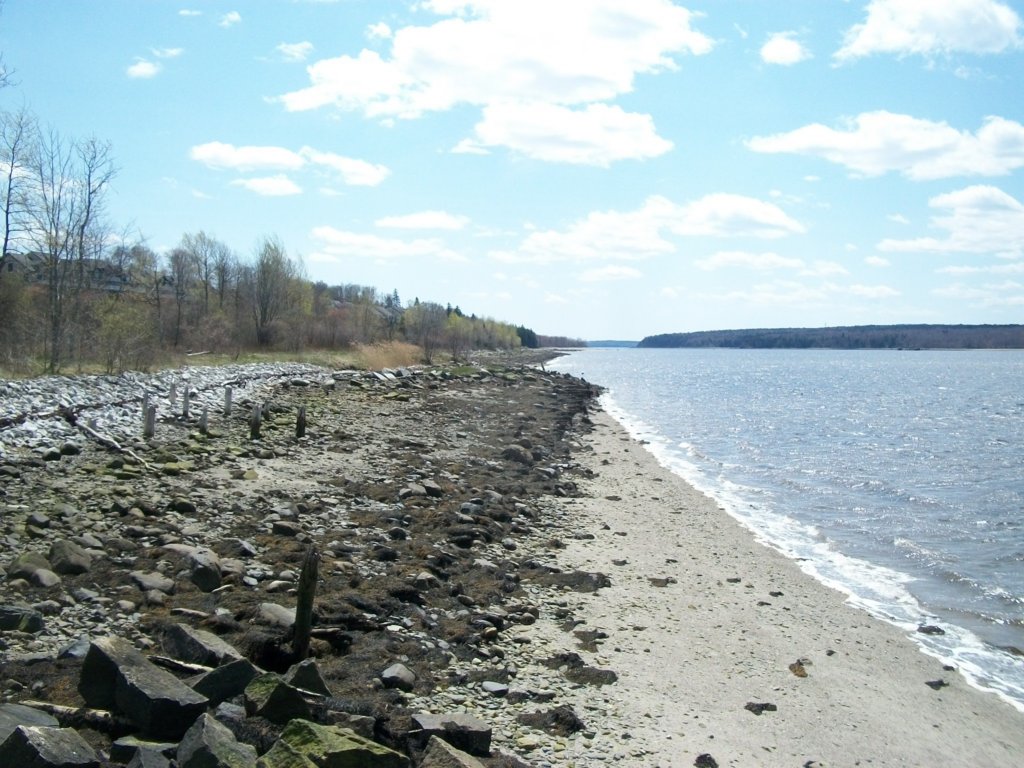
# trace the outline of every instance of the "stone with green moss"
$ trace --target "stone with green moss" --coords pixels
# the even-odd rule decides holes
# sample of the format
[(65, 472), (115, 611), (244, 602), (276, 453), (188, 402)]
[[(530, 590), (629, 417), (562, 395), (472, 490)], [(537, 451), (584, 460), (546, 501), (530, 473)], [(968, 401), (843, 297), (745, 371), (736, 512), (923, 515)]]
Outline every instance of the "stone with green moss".
[(360, 736), (351, 730), (334, 726), (324, 726), (302, 719), (296, 719), (289, 723), (274, 746), (257, 762), (257, 768), (407, 768), (409, 761), (404, 755)]

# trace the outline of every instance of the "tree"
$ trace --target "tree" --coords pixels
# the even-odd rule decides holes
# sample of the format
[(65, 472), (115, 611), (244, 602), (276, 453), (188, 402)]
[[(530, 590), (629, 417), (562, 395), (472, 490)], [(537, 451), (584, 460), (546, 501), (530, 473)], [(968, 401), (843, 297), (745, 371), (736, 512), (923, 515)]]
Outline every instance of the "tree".
[(179, 247), (188, 254), (193, 263), (193, 270), (202, 292), (202, 315), (207, 316), (210, 311), (210, 296), (212, 291), (218, 295), (218, 304), (222, 309), (227, 285), (230, 281), (232, 256), (230, 249), (222, 242), (202, 231), (195, 234), (185, 234)]
[(261, 346), (266, 346), (272, 341), (272, 325), (283, 316), (289, 305), (292, 279), (296, 276), (296, 267), (288, 257), (283, 245), (276, 237), (269, 237), (264, 239), (258, 247), (251, 273), (252, 311), (257, 343)]
[(408, 336), (423, 349), (425, 362), (431, 365), (434, 352), (442, 340), (448, 317), (445, 308), (439, 304), (432, 302), (421, 302), (417, 299), (415, 304), (406, 310), (404, 319)]
[(3, 218), (2, 241), (0, 245), (0, 279), (19, 233), (23, 233), (27, 224), (25, 209), (29, 167), (31, 160), (32, 141), (36, 130), (34, 118), (23, 109), (16, 113), (0, 113), (0, 168), (3, 172), (3, 186), (0, 190), (0, 214)]
[(178, 347), (182, 340), (189, 297), (195, 273), (194, 269), (195, 265), (190, 253), (182, 248), (174, 248), (167, 257), (171, 283), (173, 287), (175, 304), (175, 316), (172, 342), (174, 347)]

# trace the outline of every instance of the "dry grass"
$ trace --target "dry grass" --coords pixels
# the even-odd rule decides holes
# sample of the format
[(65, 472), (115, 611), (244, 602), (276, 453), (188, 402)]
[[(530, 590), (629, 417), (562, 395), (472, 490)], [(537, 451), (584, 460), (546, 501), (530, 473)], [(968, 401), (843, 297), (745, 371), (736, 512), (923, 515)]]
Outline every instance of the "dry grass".
[(355, 354), (355, 367), (367, 370), (380, 370), (384, 368), (394, 368), (415, 365), (421, 362), (423, 354), (421, 349), (417, 346), (403, 342), (390, 342), (379, 344), (357, 346)]

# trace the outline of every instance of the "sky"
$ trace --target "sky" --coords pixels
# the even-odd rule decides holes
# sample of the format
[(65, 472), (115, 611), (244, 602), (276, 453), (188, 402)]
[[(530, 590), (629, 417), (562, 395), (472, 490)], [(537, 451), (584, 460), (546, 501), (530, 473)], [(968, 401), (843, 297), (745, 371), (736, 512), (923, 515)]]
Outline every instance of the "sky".
[(588, 339), (636, 339), (658, 333), (737, 328), (806, 327), (886, 323), (1019, 323), (1024, 311), (1024, 0), (418, 0), (1, 0), (0, 50), (16, 84), (0, 91), (0, 110), (27, 107), (64, 137), (109, 140), (118, 169), (106, 207), (111, 222), (164, 254), (187, 233), (207, 232), (250, 260), (261, 238), (278, 236), (311, 280), (367, 285), (529, 327), (540, 333)]

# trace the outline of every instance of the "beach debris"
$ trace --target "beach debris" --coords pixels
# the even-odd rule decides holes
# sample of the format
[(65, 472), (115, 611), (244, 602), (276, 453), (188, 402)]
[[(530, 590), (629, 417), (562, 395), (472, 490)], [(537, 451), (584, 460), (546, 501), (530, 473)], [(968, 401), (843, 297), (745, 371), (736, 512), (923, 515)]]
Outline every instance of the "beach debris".
[(941, 679), (930, 681), (926, 681), (925, 685), (926, 684), (934, 690), (939, 690), (949, 685), (948, 683)]
[(790, 664), (788, 668), (796, 677), (804, 678), (808, 676), (808, 674), (805, 667), (812, 664), (809, 660), (802, 658)]
[(928, 635), (944, 635), (946, 634), (945, 630), (938, 626), (925, 624), (917, 627), (917, 632)]
[(698, 768), (718, 768), (718, 763), (709, 753), (702, 753), (695, 759), (694, 765)]
[(748, 702), (744, 708), (749, 711), (758, 716), (765, 712), (772, 712), (777, 711), (777, 704), (769, 703)]
[(649, 582), (655, 587), (663, 588), (668, 586), (668, 585), (677, 583), (677, 580), (673, 577), (648, 577)]

